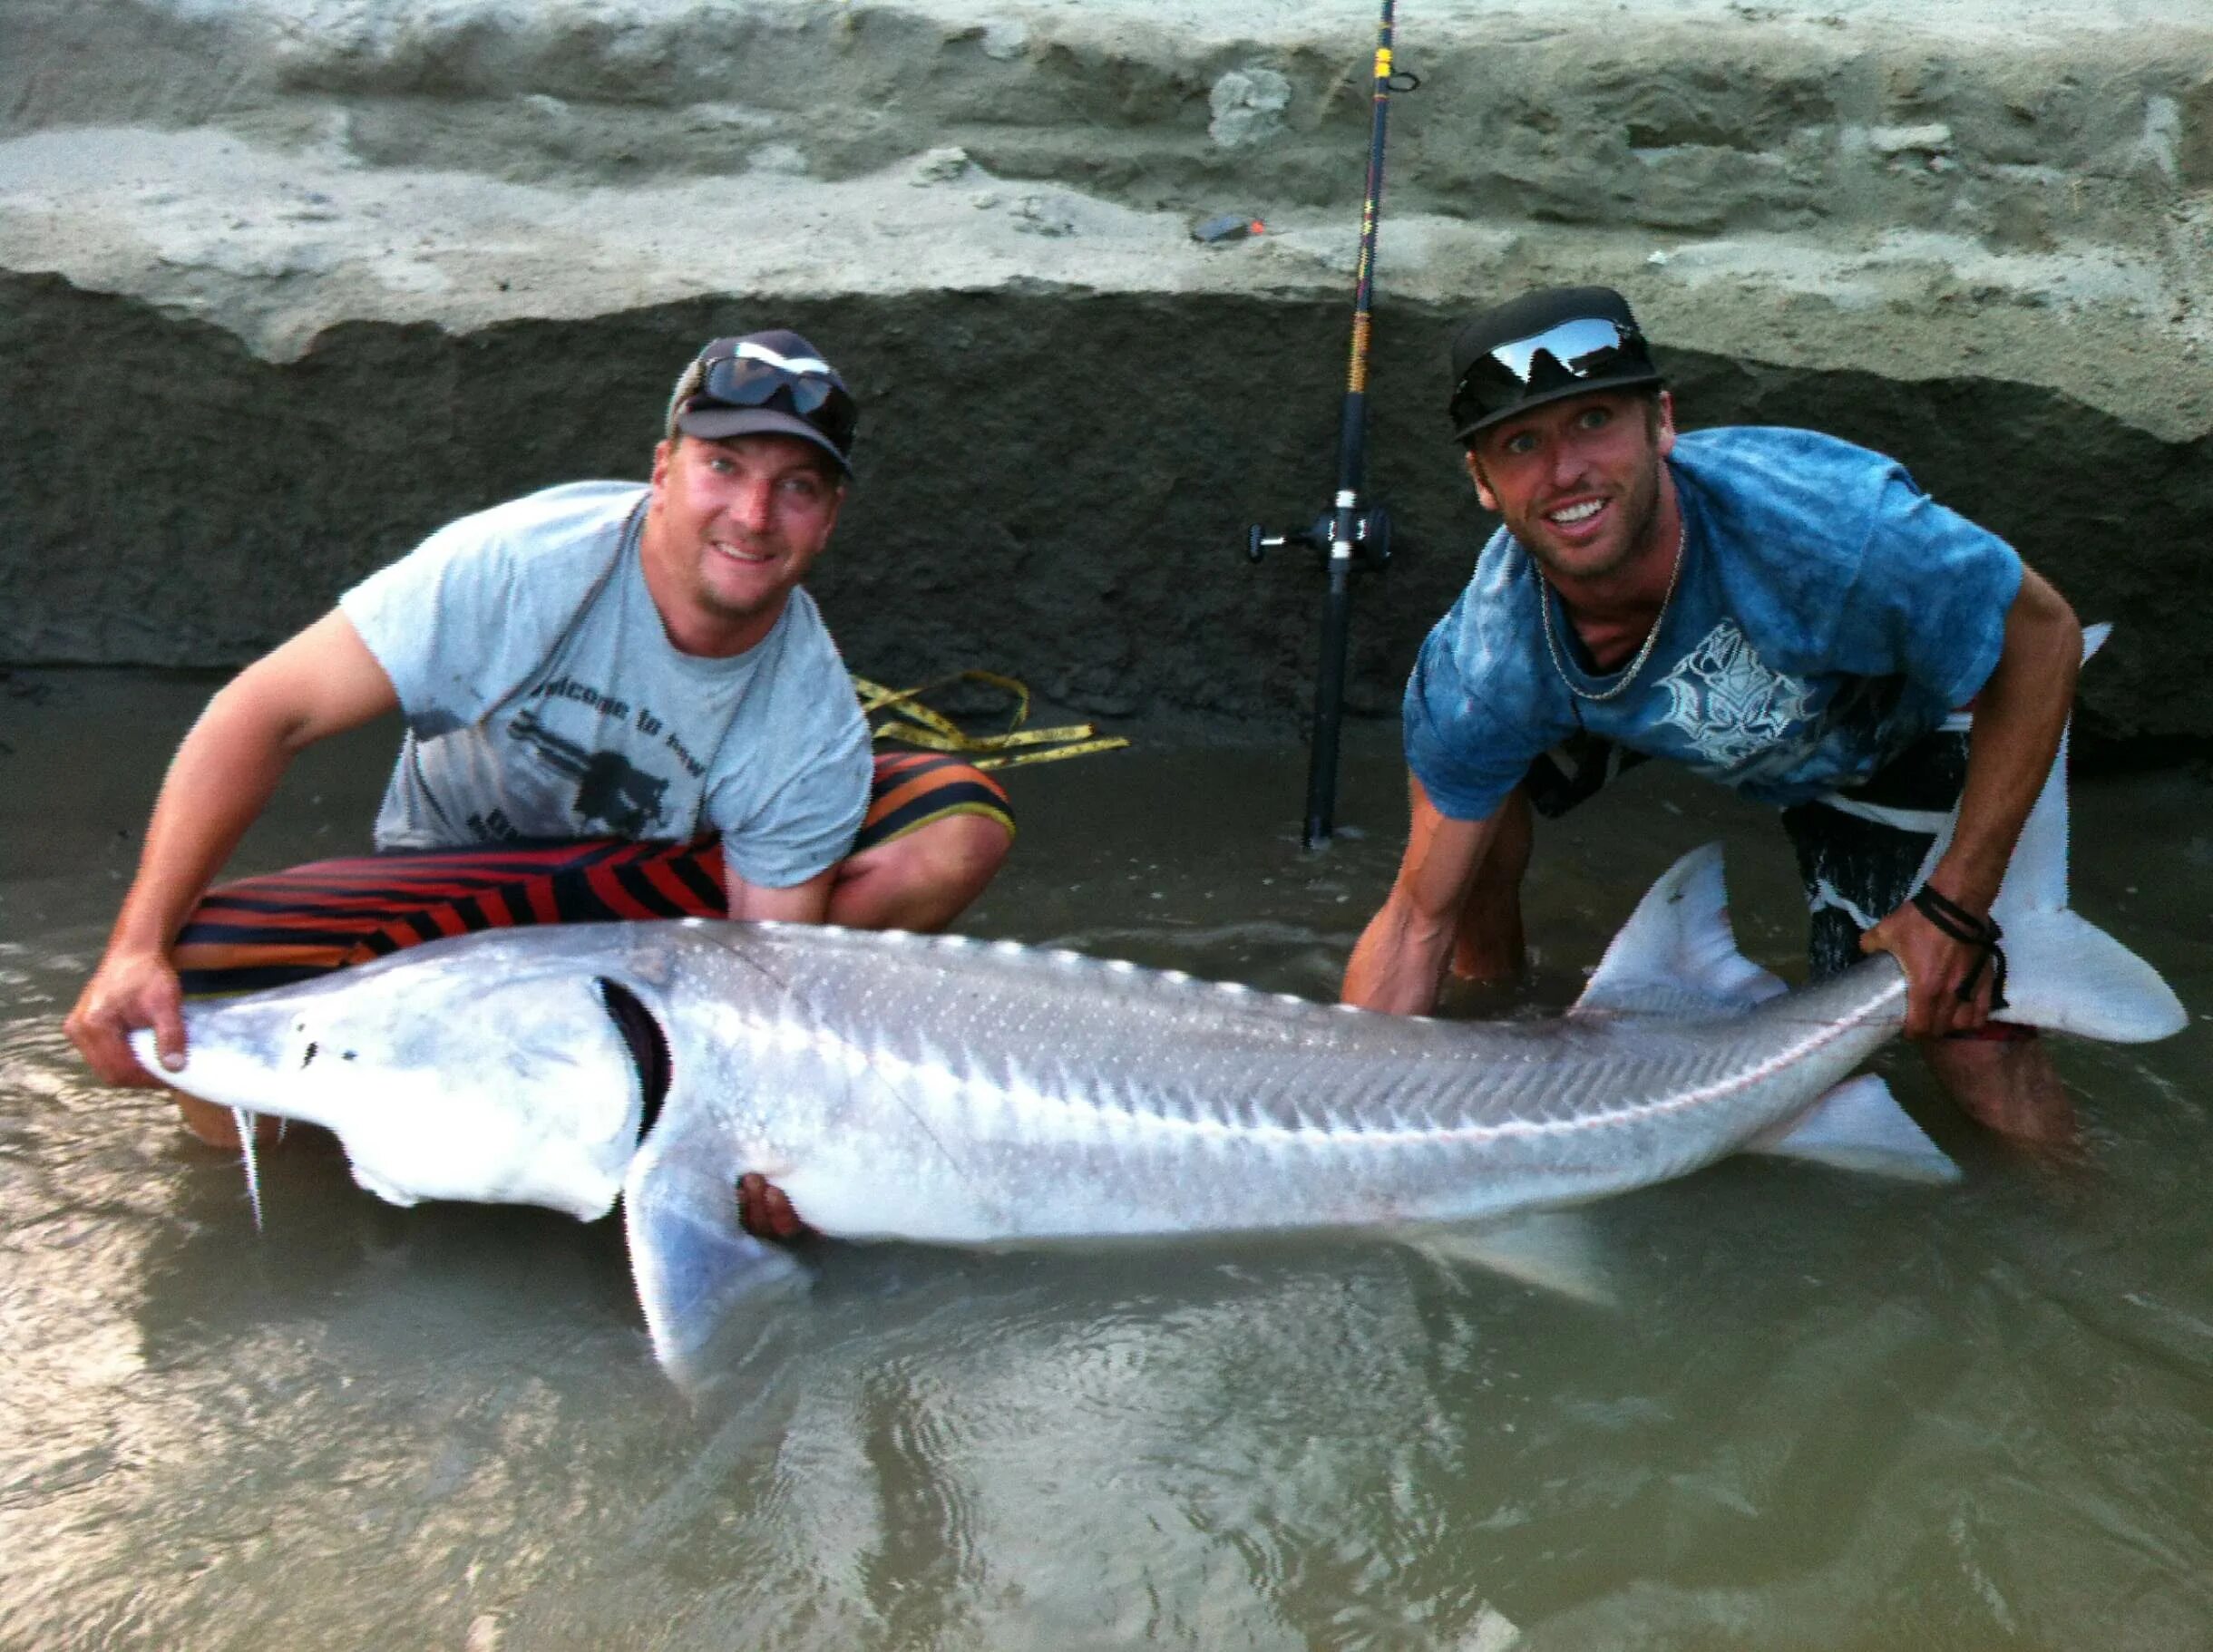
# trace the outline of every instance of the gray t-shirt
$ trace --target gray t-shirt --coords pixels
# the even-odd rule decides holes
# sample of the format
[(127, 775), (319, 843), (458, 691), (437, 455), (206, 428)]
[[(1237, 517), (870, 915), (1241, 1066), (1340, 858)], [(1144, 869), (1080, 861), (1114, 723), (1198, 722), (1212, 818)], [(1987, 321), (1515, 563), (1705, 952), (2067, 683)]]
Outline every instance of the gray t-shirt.
[(868, 731), (843, 666), (809, 595), (796, 588), (769, 635), (744, 655), (719, 660), (684, 655), (669, 642), (645, 582), (637, 543), (646, 491), (637, 483), (588, 482), (551, 489), (455, 521), (344, 595), (338, 605), (394, 683), (409, 727), (375, 829), (379, 849), (458, 846), (525, 840), (600, 836), (677, 841), (718, 831), (729, 867), (751, 884), (782, 889), (811, 879), (845, 855), (865, 812), (872, 770)]

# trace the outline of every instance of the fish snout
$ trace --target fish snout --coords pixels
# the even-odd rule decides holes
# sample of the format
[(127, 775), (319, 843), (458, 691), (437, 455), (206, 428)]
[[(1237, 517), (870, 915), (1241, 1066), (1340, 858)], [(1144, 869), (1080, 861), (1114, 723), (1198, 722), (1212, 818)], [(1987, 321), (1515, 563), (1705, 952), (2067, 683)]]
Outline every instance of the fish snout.
[(294, 1007), (247, 1001), (185, 1006), (185, 1051), (183, 1065), (174, 1070), (162, 1065), (151, 1028), (134, 1029), (129, 1039), (134, 1056), (149, 1074), (191, 1096), (214, 1103), (293, 1117), (306, 1116), (284, 1105), (296, 1071), (303, 1065), (302, 1047), (313, 1054), (312, 1040), (303, 1040), (304, 1025)]

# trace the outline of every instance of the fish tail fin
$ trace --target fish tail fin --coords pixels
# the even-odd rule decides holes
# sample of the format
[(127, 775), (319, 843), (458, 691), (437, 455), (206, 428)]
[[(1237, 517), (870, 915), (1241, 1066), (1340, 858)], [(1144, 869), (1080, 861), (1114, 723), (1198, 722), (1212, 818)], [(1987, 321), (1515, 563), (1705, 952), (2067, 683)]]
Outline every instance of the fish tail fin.
[[(2068, 742), (2063, 733), (2057, 756), (2023, 829), (1992, 912), (2003, 931), (2008, 1021), (2113, 1042), (2149, 1042), (2169, 1036), (2188, 1024), (2188, 1013), (2151, 965), (2069, 908), (2069, 815), (2065, 784)], [(1682, 1015), (1744, 1007), (1786, 990), (1783, 982), (1740, 954), (1728, 921), (1721, 847), (1710, 843), (1682, 857), (1654, 884), (1609, 947), (1574, 1013)], [(1950, 844), (1952, 822), (1947, 819), (1928, 850), (1917, 881), (1926, 878)], [(2102, 642), (2110, 627), (2087, 630), (2085, 657)]]
[[(2070, 821), (2065, 782), (2069, 739), (2064, 732), (2052, 767), (2024, 823), (1991, 914), (2003, 929), (2008, 1004), (2002, 1019), (2112, 1042), (2149, 1042), (2169, 1036), (2187, 1025), (2188, 1015), (2178, 997), (2151, 965), (2069, 907)], [(2084, 658), (2104, 641), (2109, 626), (2086, 628)], [(1923, 865), (1924, 877), (1949, 845), (1949, 824)]]
[(736, 1182), (744, 1170), (726, 1131), (672, 1096), (630, 1163), (624, 1185), (625, 1223), (635, 1285), (657, 1359), (681, 1382), (739, 1301), (753, 1293), (794, 1280), (801, 1270), (787, 1251), (750, 1236), (739, 1223)]
[(2188, 1012), (2153, 967), (2106, 932), (2070, 910), (2023, 914), (2001, 918), (2008, 971), (2005, 983), (2007, 1005), (1998, 1019), (2114, 1043), (2152, 1043), (2175, 1035), (2188, 1024)]

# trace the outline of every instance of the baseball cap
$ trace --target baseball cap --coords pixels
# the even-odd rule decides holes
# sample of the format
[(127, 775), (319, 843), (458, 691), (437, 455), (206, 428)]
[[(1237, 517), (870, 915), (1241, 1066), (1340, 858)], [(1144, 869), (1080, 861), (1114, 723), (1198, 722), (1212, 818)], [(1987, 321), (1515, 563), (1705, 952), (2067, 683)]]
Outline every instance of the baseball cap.
[(1456, 435), (1463, 442), (1478, 431), (1526, 409), (1594, 392), (1660, 384), (1663, 382), (1627, 301), (1616, 291), (1601, 286), (1539, 289), (1466, 320), (1454, 339), (1451, 360), (1455, 389), (1448, 407)]
[(757, 432), (787, 434), (810, 442), (833, 456), (842, 471), (850, 471), (850, 452), (858, 417), (858, 407), (843, 380), (804, 337), (786, 328), (711, 340), (687, 366), (678, 382), (668, 407), (666, 432), (671, 439), (678, 432), (709, 441)]

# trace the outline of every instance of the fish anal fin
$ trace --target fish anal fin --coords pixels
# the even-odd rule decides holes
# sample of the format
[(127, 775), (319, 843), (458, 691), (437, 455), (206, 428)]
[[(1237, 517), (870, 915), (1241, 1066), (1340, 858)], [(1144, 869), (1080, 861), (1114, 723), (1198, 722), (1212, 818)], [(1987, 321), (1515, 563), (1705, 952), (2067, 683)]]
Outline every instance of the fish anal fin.
[(1425, 1229), (1399, 1235), (1402, 1242), (1444, 1268), (1474, 1267), (1591, 1306), (1610, 1307), (1616, 1305), (1586, 1217), (1577, 1210), (1532, 1212), (1500, 1224), (1482, 1227)]
[(1861, 1074), (1826, 1092), (1806, 1113), (1768, 1135), (1747, 1143), (1744, 1151), (1808, 1160), (1850, 1170), (1928, 1182), (1955, 1182), (1962, 1175), (1956, 1164), (1935, 1145), (1899, 1105), (1885, 1082), (1875, 1074)]

